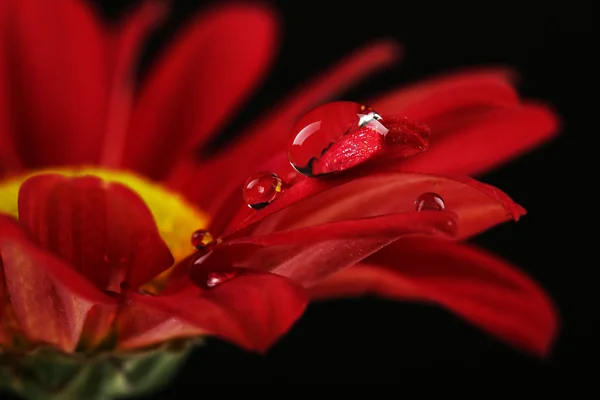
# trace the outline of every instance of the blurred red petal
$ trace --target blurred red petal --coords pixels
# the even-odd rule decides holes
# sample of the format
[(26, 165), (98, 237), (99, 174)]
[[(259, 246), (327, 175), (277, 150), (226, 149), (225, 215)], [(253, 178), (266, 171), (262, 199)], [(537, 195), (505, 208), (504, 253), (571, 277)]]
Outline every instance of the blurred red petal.
[(101, 289), (111, 288), (117, 292), (121, 282), (126, 281), (133, 287), (138, 287), (154, 277), (173, 263), (173, 258), (158, 232), (152, 216), (144, 202), (132, 191), (120, 184), (105, 182), (98, 178), (89, 176), (85, 177), (68, 178), (60, 175), (47, 174), (32, 177), (22, 184), (19, 195), (19, 209), (20, 221), (37, 239), (41, 244), (85, 275)]
[(201, 14), (168, 50), (143, 87), (131, 121), (131, 134), (125, 147), (127, 157), (123, 160), (125, 167), (141, 171), (150, 176), (157, 178), (168, 172), (169, 167), (181, 156), (192, 157), (192, 151), (196, 145), (205, 143), (232, 114), (255, 88), (269, 65), (275, 50), (277, 35), (276, 18), (271, 10), (264, 6), (244, 4), (235, 4), (220, 7)]
[(427, 124), (431, 129), (431, 144), (428, 151), (403, 161), (406, 170), (431, 173), (472, 174), (482, 173), (523, 153), (548, 140), (556, 134), (558, 120), (552, 110), (541, 105), (529, 104), (521, 105), (517, 94), (511, 83), (511, 71), (499, 69), (484, 69), (459, 72), (400, 89), (374, 101), (372, 105), (379, 113), (405, 116)]
[[(8, 72), (8, 63), (6, 57), (0, 57), (0, 180), (4, 174), (18, 171), (22, 166), (15, 149), (14, 142), (11, 133), (12, 129), (10, 119), (9, 105), (11, 104), (10, 100), (9, 85), (10, 80)], [(3, 27), (0, 31), (0, 54), (6, 54), (5, 28), (7, 25), (9, 16), (7, 12), (7, 7), (8, 3), (5, 0), (0, 3), (0, 27)]]
[(97, 163), (104, 133), (108, 99), (109, 67), (107, 62), (108, 42), (102, 31), (100, 22), (85, 2), (73, 0), (9, 0), (3, 2), (7, 13), (6, 24), (2, 25), (2, 40), (7, 41), (5, 51), (8, 74), (3, 77), (10, 83), (10, 102), (8, 110), (11, 116), (12, 133), (15, 146), (25, 164), (31, 168), (47, 166)]
[[(284, 149), (291, 129), (298, 118), (313, 107), (333, 97), (373, 72), (389, 65), (397, 59), (400, 51), (397, 45), (391, 42), (385, 41), (372, 44), (360, 50), (341, 61), (315, 80), (303, 86), (288, 99), (283, 101), (262, 120), (240, 135), (238, 140), (224, 151), (222, 155), (198, 165), (190, 159), (184, 159), (171, 175), (169, 181), (172, 187), (186, 195), (191, 201), (198, 202), (204, 210), (213, 214), (237, 184), (241, 183), (264, 163), (264, 159), (271, 156)], [(219, 191), (206, 191), (212, 187), (219, 187)]]
[(10, 304), (10, 296), (7, 290), (6, 281), (4, 274), (4, 270), (1, 251), (0, 253), (0, 348), (5, 345), (10, 345), (14, 337), (19, 334), (19, 327)]
[[(525, 104), (511, 108), (498, 109), (466, 119), (464, 115), (450, 116), (436, 121), (433, 128), (438, 128), (439, 137), (433, 129), (432, 143), (428, 151), (402, 161), (403, 169), (432, 173), (481, 174), (500, 164), (504, 163), (547, 141), (557, 133), (558, 119), (555, 113), (546, 106), (533, 104)], [(463, 126), (456, 126), (458, 119), (462, 119)]]
[(543, 355), (548, 353), (557, 332), (557, 316), (553, 303), (542, 289), (526, 275), (506, 262), (486, 252), (464, 244), (425, 238), (406, 238), (398, 241), (367, 259), (365, 263), (345, 269), (313, 286), (309, 290), (313, 298), (319, 299), (343, 297), (372, 293), (395, 299), (425, 300), (437, 303), (513, 345)]
[(106, 132), (104, 136), (99, 163), (106, 167), (117, 168), (121, 166), (126, 143), (130, 116), (132, 109), (137, 69), (143, 48), (144, 41), (149, 33), (166, 14), (167, 6), (165, 2), (157, 0), (151, 0), (143, 3), (121, 21), (119, 29), (116, 34), (111, 36), (111, 89), (106, 119)]
[(472, 236), (500, 223), (513, 219), (517, 220), (525, 211), (500, 190), (466, 177), (433, 175), (399, 172), (378, 172), (378, 167), (371, 171), (366, 167), (358, 171), (354, 171), (334, 177), (317, 179), (301, 179), (267, 207), (258, 211), (242, 208), (238, 216), (231, 225), (229, 232), (235, 232), (234, 237), (256, 235), (332, 222), (377, 216), (395, 213), (407, 213), (415, 210), (414, 202), (422, 193), (431, 192), (439, 194), (445, 202), (445, 209), (458, 215), (459, 223), (457, 237), (462, 238)]
[(7, 320), (7, 314), (9, 311), (9, 307), (10, 301), (5, 285), (5, 281), (3, 269), (3, 264), (1, 254), (0, 255), (0, 347), (10, 342), (11, 338), (11, 334), (10, 329), (5, 321)]
[(153, 297), (131, 293), (131, 300), (136, 304), (163, 311), (195, 326), (207, 332), (232, 342), (246, 349), (264, 352), (281, 336), (286, 333), (291, 326), (303, 313), (307, 300), (304, 290), (288, 279), (275, 275), (248, 271), (237, 277), (208, 290), (202, 290), (191, 286), (175, 295)]
[(370, 100), (369, 105), (382, 115), (397, 115), (424, 122), (432, 117), (451, 112), (463, 108), (476, 109), (512, 106), (518, 104), (518, 96), (511, 83), (512, 73), (509, 69), (495, 69), (468, 70), (431, 79), (405, 87), (401, 87), (377, 99)]
[(12, 309), (22, 331), (30, 340), (50, 343), (66, 351), (72, 351), (77, 344), (87, 312), (94, 303), (114, 304), (114, 300), (100, 291), (66, 264), (30, 243), (26, 235), (12, 218), (1, 215), (0, 220), (0, 254), (2, 261), (4, 280)]

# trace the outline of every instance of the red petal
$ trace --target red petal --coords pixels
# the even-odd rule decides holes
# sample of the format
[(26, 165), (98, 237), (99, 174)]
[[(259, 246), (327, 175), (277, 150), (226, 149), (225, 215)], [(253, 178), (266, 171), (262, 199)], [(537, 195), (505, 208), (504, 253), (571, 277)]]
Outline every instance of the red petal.
[(135, 87), (135, 76), (143, 47), (143, 42), (147, 37), (149, 33), (164, 17), (167, 11), (166, 3), (158, 0), (152, 0), (143, 3), (124, 19), (118, 33), (111, 38), (111, 61), (114, 60), (111, 73), (111, 90), (107, 115), (106, 129), (100, 159), (100, 164), (106, 167), (115, 168), (121, 167), (128, 132), (129, 120), (131, 112)]
[(517, 93), (511, 83), (509, 70), (485, 70), (465, 71), (400, 89), (373, 102), (373, 106), (379, 113), (405, 116), (428, 125), (432, 129), (431, 144), (428, 151), (403, 161), (405, 170), (433, 173), (479, 174), (513, 158), (548, 140), (555, 135), (558, 123), (556, 115), (546, 107), (539, 105), (520, 105)]
[(253, 272), (248, 272), (208, 290), (202, 291), (191, 286), (175, 295), (151, 297), (132, 293), (131, 298), (134, 303), (162, 311), (189, 323), (205, 331), (237, 344), (247, 349), (264, 352), (281, 336), (285, 333), (303, 312), (307, 301), (304, 291), (289, 280), (276, 275)]
[(24, 333), (32, 340), (50, 343), (66, 351), (72, 351), (78, 342), (86, 313), (94, 303), (114, 304), (114, 300), (100, 291), (66, 264), (28, 242), (26, 236), (20, 229), (15, 220), (6, 216), (0, 216), (0, 251), (6, 288), (14, 315)]
[(405, 213), (414, 211), (414, 203), (418, 196), (427, 192), (435, 192), (443, 198), (446, 208), (459, 216), (458, 239), (471, 236), (510, 219), (518, 219), (525, 211), (499, 190), (466, 177), (455, 177), (409, 173), (380, 172), (373, 174), (366, 168), (326, 179), (303, 179), (292, 186), (266, 208), (256, 211), (244, 208), (231, 227), (230, 232), (247, 227), (234, 235), (262, 234), (332, 222), (397, 213)]
[(1, 251), (0, 252), (0, 349), (4, 346), (10, 347), (11, 343), (15, 336), (20, 333), (19, 327), (10, 304), (10, 296), (7, 290), (6, 281), (4, 274), (4, 269)]
[[(5, 54), (7, 54), (6, 45), (6, 40), (4, 40), (4, 30), (0, 34), (0, 55), (4, 55), (0, 59), (0, 179), (5, 174), (17, 171), (21, 168), (21, 164), (15, 149), (14, 142), (10, 132), (11, 132), (10, 114), (8, 110), (11, 103), (9, 93), (9, 86), (10, 79), (8, 73), (8, 63)], [(2, 1), (0, 4), (0, 27), (4, 28), (7, 24), (8, 18), (7, 8), (8, 2)]]
[(121, 282), (126, 280), (133, 288), (142, 285), (172, 264), (173, 258), (158, 232), (150, 211), (139, 197), (123, 185), (105, 182), (92, 176), (72, 178), (51, 174), (34, 176), (22, 184), (19, 195), (19, 213), (21, 223), (31, 231), (41, 244), (72, 265), (102, 289), (109, 287), (117, 292)]
[[(270, 111), (266, 117), (241, 135), (239, 140), (232, 146), (224, 151), (224, 155), (199, 165), (195, 164), (191, 159), (184, 160), (172, 174), (169, 180), (172, 187), (185, 194), (188, 199), (199, 203), (203, 209), (213, 214), (235, 186), (245, 180), (250, 173), (256, 172), (265, 159), (283, 150), (292, 126), (300, 116), (313, 107), (333, 97), (370, 74), (394, 62), (398, 57), (399, 50), (396, 44), (388, 42), (381, 42), (372, 44), (343, 60), (314, 81), (302, 86), (301, 90), (288, 99), (283, 101), (276, 109)], [(219, 191), (206, 191), (211, 187), (220, 187)]]
[[(401, 237), (409, 235), (453, 235), (456, 230), (456, 220), (452, 213), (436, 211), (418, 213), (416, 212), (361, 221), (349, 221), (324, 225), (269, 235), (239, 239), (240, 243), (264, 244), (268, 247), (254, 251), (249, 258), (240, 263), (243, 267), (260, 270), (266, 270), (287, 277), (304, 285), (309, 286), (337, 271), (355, 264)], [(364, 236), (361, 229), (363, 225), (366, 232)], [(345, 232), (342, 228), (349, 228)]]
[[(500, 109), (474, 116), (465, 122), (465, 115), (448, 116), (435, 122), (432, 128), (432, 143), (428, 151), (417, 155), (409, 159), (403, 160), (402, 165), (404, 169), (434, 173), (440, 172), (472, 175), (486, 172), (497, 165), (508, 161), (548, 140), (557, 133), (558, 120), (554, 112), (542, 105), (528, 104), (507, 109)], [(457, 126), (457, 121), (462, 119), (466, 124)], [(436, 129), (439, 135), (435, 135)]]
[(78, 347), (83, 348), (85, 351), (89, 349), (97, 349), (109, 336), (112, 332), (114, 322), (119, 308), (111, 305), (97, 304), (91, 307), (86, 316), (82, 330)]
[(402, 87), (368, 103), (372, 107), (380, 114), (397, 115), (423, 122), (432, 117), (463, 108), (475, 109), (485, 107), (504, 107), (518, 104), (518, 97), (510, 81), (512, 72), (505, 69), (484, 69), (480, 70), (469, 70), (428, 80), (406, 87)]
[(183, 154), (191, 157), (193, 148), (200, 143), (206, 142), (210, 138), (256, 86), (271, 61), (276, 43), (277, 20), (272, 12), (263, 6), (237, 4), (217, 8), (201, 14), (162, 58), (162, 63), (156, 67), (142, 91), (141, 96), (132, 116), (131, 127), (132, 134), (128, 139), (125, 149), (127, 156), (123, 161), (128, 168), (142, 171), (149, 176), (158, 177), (166, 173), (173, 162)]
[(433, 234), (454, 235), (457, 230), (457, 218), (453, 213), (445, 211), (426, 211), (418, 212), (414, 211), (409, 213), (391, 214), (378, 217), (373, 217), (329, 223), (302, 228), (275, 232), (268, 234), (253, 236), (247, 236), (227, 241), (226, 246), (240, 243), (268, 246), (273, 246), (289, 244), (304, 244), (338, 239), (375, 238), (394, 238), (414, 234), (424, 234), (429, 235)]
[(104, 131), (107, 108), (109, 68), (107, 64), (108, 47), (99, 22), (84, 2), (72, 0), (11, 0), (6, 2), (7, 23), (2, 25), (4, 31), (3, 40), (8, 40), (6, 52), (8, 75), (4, 77), (10, 82), (10, 97), (9, 112), (11, 117), (13, 140), (25, 164), (30, 168), (54, 165), (97, 163)]
[(118, 338), (119, 338), (118, 345), (119, 349), (130, 349), (144, 347), (159, 343), (176, 338), (196, 336), (207, 333), (202, 330), (173, 316), (172, 314), (156, 309), (130, 302), (121, 309), (117, 320)]
[(3, 269), (3, 263), (2, 258), (0, 253), (0, 347), (10, 342), (11, 336), (10, 328), (7, 325), (5, 321), (7, 320), (7, 314), (10, 300), (5, 286), (5, 281)]
[(497, 336), (519, 347), (543, 355), (547, 354), (557, 331), (557, 317), (553, 303), (539, 286), (523, 273), (503, 260), (470, 246), (439, 240), (416, 238), (402, 239), (366, 260), (366, 263), (343, 270), (309, 289), (314, 298), (343, 297), (368, 293), (375, 293), (389, 298), (431, 301), (437, 303)]

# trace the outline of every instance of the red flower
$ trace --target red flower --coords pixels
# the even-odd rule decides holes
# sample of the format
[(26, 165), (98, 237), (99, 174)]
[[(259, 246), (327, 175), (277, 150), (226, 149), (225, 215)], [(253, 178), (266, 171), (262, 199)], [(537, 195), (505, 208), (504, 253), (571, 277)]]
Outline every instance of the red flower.
[[(332, 98), (369, 73), (388, 65), (398, 57), (399, 47), (387, 42), (375, 43), (349, 57), (287, 99), (221, 153), (198, 162), (192, 149), (207, 143), (254, 88), (267, 69), (276, 43), (276, 20), (267, 8), (240, 4), (213, 9), (197, 17), (163, 55), (136, 92), (131, 78), (142, 40), (164, 11), (159, 3), (147, 2), (113, 29), (104, 28), (88, 8), (73, 0), (12, 0), (0, 4), (0, 111), (0, 150), (0, 212), (0, 299), (2, 306), (1, 345), (9, 348), (16, 337), (73, 351), (77, 345), (94, 349), (114, 332), (118, 337), (117, 349), (135, 348), (182, 336), (214, 334), (250, 349), (264, 350), (285, 331), (303, 311), (308, 293), (315, 299), (374, 292), (391, 298), (434, 301), (519, 347), (544, 355), (557, 329), (554, 308), (542, 289), (514, 267), (469, 245), (456, 242), (511, 219), (517, 220), (525, 211), (497, 189), (463, 176), (483, 172), (550, 138), (556, 129), (556, 118), (545, 106), (521, 101), (512, 86), (510, 71), (496, 69), (467, 71), (398, 90), (366, 103), (380, 114), (392, 144), (387, 144), (368, 127), (333, 144), (314, 171), (344, 170), (327, 176), (305, 177), (290, 167), (285, 146), (293, 126), (307, 110)], [(262, 199), (259, 210), (246, 206), (241, 190), (248, 177), (259, 178), (259, 186), (247, 188), (246, 199)], [(207, 228), (194, 239), (200, 250), (190, 255), (190, 236), (196, 228)], [(415, 210), (415, 201), (426, 192), (425, 202), (443, 202), (444, 207), (423, 203)], [(343, 160), (345, 168), (330, 167)]]

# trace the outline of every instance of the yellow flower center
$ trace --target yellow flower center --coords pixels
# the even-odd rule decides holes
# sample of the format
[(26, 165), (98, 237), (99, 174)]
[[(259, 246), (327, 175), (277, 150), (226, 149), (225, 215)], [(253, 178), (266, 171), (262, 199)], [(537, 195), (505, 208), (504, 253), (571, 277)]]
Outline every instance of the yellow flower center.
[(176, 261), (183, 259), (194, 250), (190, 242), (192, 233), (196, 230), (207, 226), (208, 216), (190, 204), (181, 196), (154, 182), (124, 171), (115, 171), (90, 167), (83, 168), (64, 168), (36, 171), (0, 182), (0, 213), (6, 213), (18, 218), (18, 195), (21, 184), (30, 177), (44, 173), (59, 173), (66, 176), (75, 176), (94, 175), (108, 182), (115, 182), (123, 184), (138, 194), (144, 201), (151, 211), (161, 236), (168, 246)]

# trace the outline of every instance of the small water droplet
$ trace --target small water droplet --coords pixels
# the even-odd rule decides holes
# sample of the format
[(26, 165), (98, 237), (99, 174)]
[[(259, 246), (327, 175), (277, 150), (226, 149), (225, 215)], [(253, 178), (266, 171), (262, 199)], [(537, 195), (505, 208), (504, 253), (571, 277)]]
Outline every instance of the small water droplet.
[(427, 192), (418, 196), (414, 204), (416, 211), (421, 211), (425, 210), (432, 211), (439, 211), (444, 210), (445, 204), (442, 198), (439, 194), (431, 192)]
[(237, 273), (233, 270), (223, 271), (208, 272), (206, 282), (206, 287), (211, 288), (215, 287), (236, 277)]
[(191, 242), (192, 246), (199, 250), (204, 249), (211, 245), (215, 243), (213, 235), (208, 231), (203, 229), (199, 229), (194, 232), (191, 237)]
[(334, 144), (347, 134), (361, 130), (365, 127), (370, 128), (383, 136), (387, 134), (388, 130), (380, 121), (382, 117), (372, 109), (358, 103), (346, 101), (336, 101), (319, 106), (304, 114), (293, 127), (290, 141), (288, 145), (288, 159), (293, 168), (305, 176), (314, 177), (339, 171), (343, 168), (335, 165), (335, 160), (327, 165), (316, 168), (315, 164), (321, 159)]
[(265, 207), (277, 198), (283, 190), (283, 181), (275, 173), (260, 173), (247, 179), (243, 189), (243, 197), (248, 206), (254, 209), (260, 209)]

